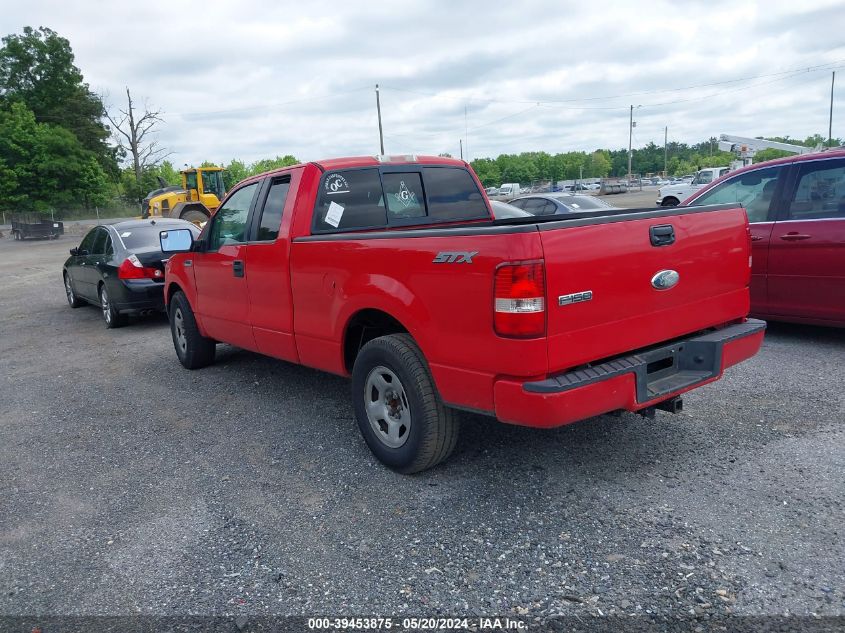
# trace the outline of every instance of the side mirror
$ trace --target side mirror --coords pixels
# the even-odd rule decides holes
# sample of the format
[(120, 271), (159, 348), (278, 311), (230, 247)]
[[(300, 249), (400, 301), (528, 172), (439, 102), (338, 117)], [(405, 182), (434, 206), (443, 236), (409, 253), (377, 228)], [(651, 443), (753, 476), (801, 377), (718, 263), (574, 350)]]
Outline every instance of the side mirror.
[(190, 229), (176, 229), (160, 232), (160, 245), (163, 253), (169, 253), (190, 252), (193, 244), (193, 236)]
[(70, 255), (74, 256), (78, 256), (79, 252), (79, 249), (76, 247), (70, 249)]

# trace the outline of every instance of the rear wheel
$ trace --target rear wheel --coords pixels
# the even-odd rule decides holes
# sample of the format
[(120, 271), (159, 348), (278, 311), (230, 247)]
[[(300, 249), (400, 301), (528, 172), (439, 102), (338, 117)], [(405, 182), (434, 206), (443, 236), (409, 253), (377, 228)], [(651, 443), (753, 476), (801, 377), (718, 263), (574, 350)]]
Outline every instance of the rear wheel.
[(126, 316), (119, 313), (114, 307), (110, 300), (107, 289), (105, 284), (100, 284), (99, 297), (103, 316), (106, 327), (110, 329), (121, 327), (126, 324)]
[(180, 216), (180, 218), (187, 221), (198, 225), (202, 223), (207, 221), (209, 217), (206, 213), (198, 209), (192, 208), (184, 211)]
[(170, 301), (169, 315), (172, 337), (177, 356), (182, 365), (188, 369), (197, 369), (210, 365), (214, 360), (216, 349), (216, 342), (212, 339), (202, 336), (198, 328), (195, 317), (186, 296), (181, 291), (175, 293)]
[(355, 361), (352, 376), (353, 402), (358, 425), (370, 449), (381, 462), (400, 473), (410, 474), (431, 468), (447, 458), (456, 446), (459, 429), (459, 422), (454, 412), (445, 406), (439, 396), (421, 351), (412, 338), (405, 333), (376, 338), (362, 348)]
[(669, 198), (664, 198), (661, 204), (662, 207), (673, 207), (679, 205), (679, 199), (672, 197), (667, 197)]
[(85, 301), (76, 296), (75, 291), (74, 293), (72, 282), (69, 274), (66, 271), (63, 276), (67, 300), (71, 308), (77, 308), (84, 305)]

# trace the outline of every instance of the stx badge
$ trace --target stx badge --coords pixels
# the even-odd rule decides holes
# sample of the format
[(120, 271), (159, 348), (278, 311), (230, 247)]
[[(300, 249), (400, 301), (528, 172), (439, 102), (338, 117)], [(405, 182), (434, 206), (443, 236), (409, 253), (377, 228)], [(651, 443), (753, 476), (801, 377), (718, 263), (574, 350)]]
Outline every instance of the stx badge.
[(433, 263), (472, 263), (473, 256), (477, 255), (478, 251), (468, 252), (462, 252), (454, 251), (456, 252), (442, 251), (444, 252), (439, 252), (433, 260)]

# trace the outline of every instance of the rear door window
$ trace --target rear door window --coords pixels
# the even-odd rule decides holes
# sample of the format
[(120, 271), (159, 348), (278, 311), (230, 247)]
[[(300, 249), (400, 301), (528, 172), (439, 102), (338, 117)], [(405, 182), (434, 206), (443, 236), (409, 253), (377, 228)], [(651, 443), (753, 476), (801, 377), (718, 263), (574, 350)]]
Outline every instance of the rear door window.
[(789, 206), (788, 218), (792, 220), (845, 218), (845, 159), (832, 159), (805, 163), (801, 165), (798, 171), (797, 185)]
[(91, 254), (98, 255), (106, 254), (106, 243), (108, 236), (107, 230), (99, 227), (96, 231), (94, 242), (92, 247)]
[(274, 241), (278, 236), (282, 216), (290, 184), (290, 176), (275, 180), (272, 184), (263, 207), (256, 240), (261, 241)]
[(315, 230), (319, 232), (327, 232), (350, 229), (382, 227), (387, 225), (387, 214), (384, 202), (380, 176), (377, 167), (364, 169), (330, 172), (325, 175), (321, 183), (317, 206), (315, 210)]
[(466, 170), (455, 168), (425, 167), (423, 171), (423, 175), (427, 197), (429, 217), (433, 221), (453, 221), (489, 218), (490, 214), (484, 201), (483, 197), (474, 180)]

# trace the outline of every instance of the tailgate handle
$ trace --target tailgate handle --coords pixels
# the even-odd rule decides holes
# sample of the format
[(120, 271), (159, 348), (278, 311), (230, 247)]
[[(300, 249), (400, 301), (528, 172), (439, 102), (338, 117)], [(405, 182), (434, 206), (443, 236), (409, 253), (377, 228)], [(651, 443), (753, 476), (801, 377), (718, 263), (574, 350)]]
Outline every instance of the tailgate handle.
[(234, 277), (244, 277), (244, 262), (241, 260), (234, 260), (232, 263), (233, 269), (233, 273)]
[(656, 225), (650, 227), (650, 241), (653, 246), (661, 246), (670, 245), (675, 242), (675, 235), (673, 225)]

